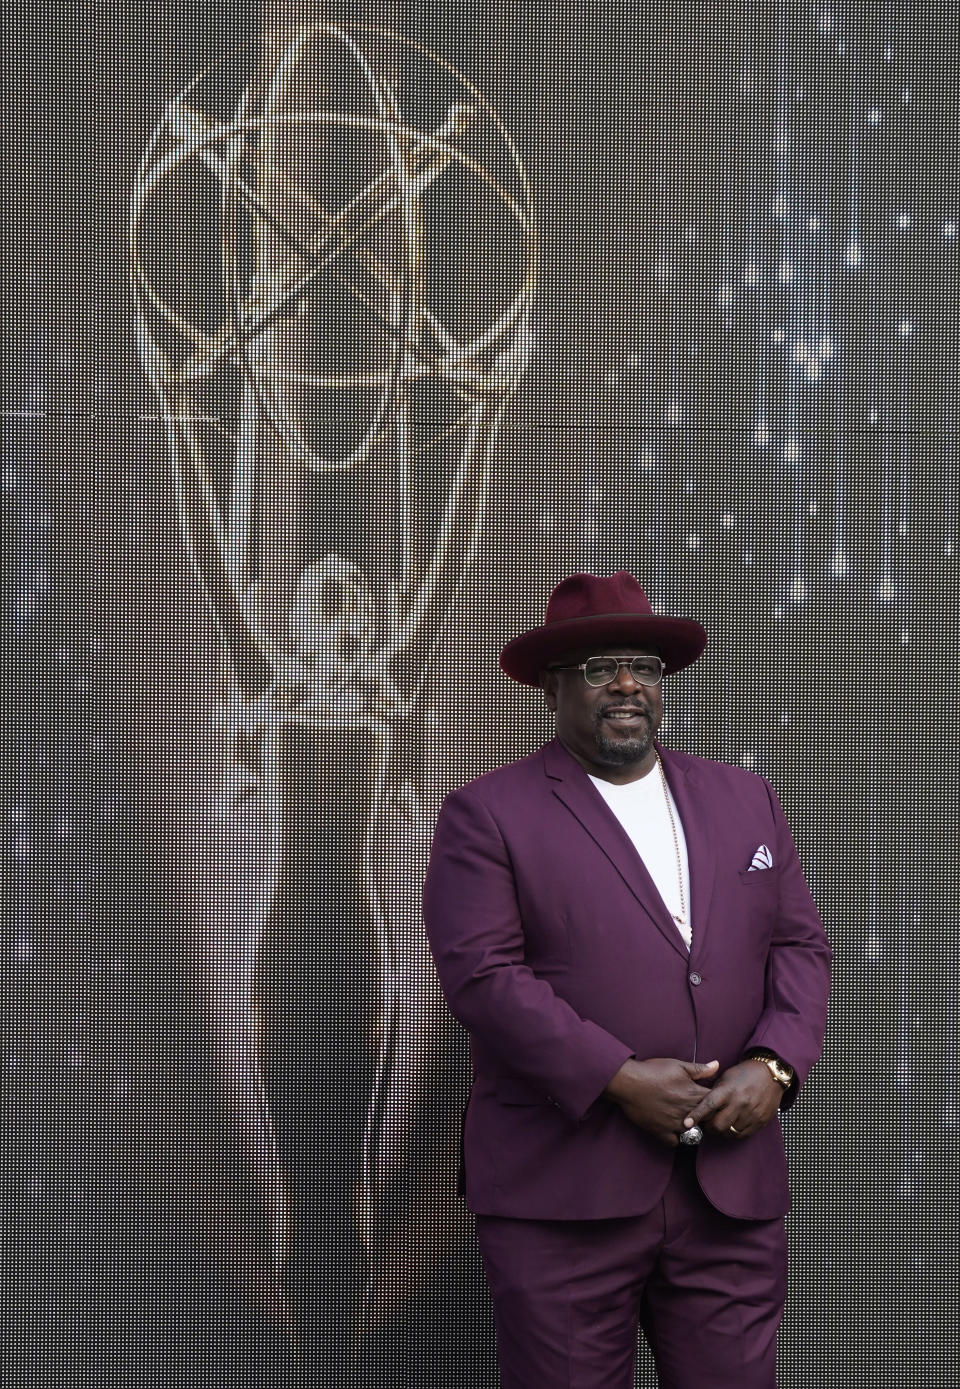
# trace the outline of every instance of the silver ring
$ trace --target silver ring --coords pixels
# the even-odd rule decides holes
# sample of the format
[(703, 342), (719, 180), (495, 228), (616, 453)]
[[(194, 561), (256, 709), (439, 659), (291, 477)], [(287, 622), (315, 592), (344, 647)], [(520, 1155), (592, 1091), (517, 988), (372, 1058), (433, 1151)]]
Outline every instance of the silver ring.
[(683, 1130), (679, 1137), (680, 1143), (689, 1146), (694, 1146), (699, 1145), (703, 1137), (703, 1132), (699, 1126), (695, 1125), (687, 1129)]
[(736, 1127), (731, 1125), (729, 1128), (729, 1133), (739, 1136), (739, 1132)]

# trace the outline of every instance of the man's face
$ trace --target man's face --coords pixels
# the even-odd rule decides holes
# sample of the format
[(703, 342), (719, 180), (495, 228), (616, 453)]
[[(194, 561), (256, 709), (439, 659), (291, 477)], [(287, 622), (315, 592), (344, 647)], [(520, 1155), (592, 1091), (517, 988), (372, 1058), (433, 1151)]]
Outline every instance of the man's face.
[[(589, 686), (581, 670), (545, 670), (541, 678), (548, 707), (555, 712), (557, 737), (589, 774), (616, 783), (626, 783), (645, 775), (656, 763), (653, 741), (663, 716), (662, 685), (646, 686), (635, 682), (627, 665), (621, 665), (615, 678), (607, 686)], [(629, 659), (637, 656), (658, 654), (653, 647), (616, 646), (590, 649), (558, 658), (556, 665), (576, 665), (594, 654)]]

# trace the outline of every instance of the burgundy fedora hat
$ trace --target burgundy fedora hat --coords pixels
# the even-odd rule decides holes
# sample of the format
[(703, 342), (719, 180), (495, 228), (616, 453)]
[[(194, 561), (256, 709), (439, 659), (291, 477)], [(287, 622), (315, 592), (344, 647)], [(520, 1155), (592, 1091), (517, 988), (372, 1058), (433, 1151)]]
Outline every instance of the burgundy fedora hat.
[(524, 684), (538, 686), (540, 671), (570, 651), (615, 644), (656, 647), (664, 663), (665, 674), (671, 674), (694, 662), (703, 652), (708, 637), (704, 628), (692, 619), (667, 617), (655, 614), (639, 582), (625, 570), (606, 577), (578, 572), (556, 585), (547, 604), (545, 624), (511, 639), (500, 654), (500, 666), (507, 675)]

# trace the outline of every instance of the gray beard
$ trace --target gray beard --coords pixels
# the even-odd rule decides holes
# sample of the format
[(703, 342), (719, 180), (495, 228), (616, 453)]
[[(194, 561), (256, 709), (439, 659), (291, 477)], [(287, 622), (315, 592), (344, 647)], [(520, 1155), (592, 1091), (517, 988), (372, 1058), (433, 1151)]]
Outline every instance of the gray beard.
[(644, 736), (627, 739), (611, 740), (598, 729), (596, 733), (596, 745), (601, 761), (609, 765), (622, 766), (641, 761), (646, 756), (653, 744), (652, 733), (648, 731)]

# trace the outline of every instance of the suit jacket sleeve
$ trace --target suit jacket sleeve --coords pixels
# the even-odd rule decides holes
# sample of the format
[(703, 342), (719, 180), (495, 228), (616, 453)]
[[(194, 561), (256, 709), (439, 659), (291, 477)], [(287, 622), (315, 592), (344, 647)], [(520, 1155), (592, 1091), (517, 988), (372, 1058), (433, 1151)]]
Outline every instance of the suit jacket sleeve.
[(552, 1101), (575, 1122), (581, 1119), (631, 1053), (631, 1049), (592, 1021), (583, 1018), (525, 963), (525, 942), (509, 854), (493, 814), (469, 786), (447, 797), (437, 823), (424, 892), (424, 918), (440, 981), (451, 1011), (469, 1031), (473, 1044), (504, 1073), (522, 1078)]
[(767, 1048), (795, 1068), (797, 1084), (785, 1095), (783, 1107), (787, 1109), (821, 1052), (825, 1032), (831, 952), (804, 876), (790, 829), (773, 788), (765, 782), (775, 824), (776, 842), (773, 850), (776, 864), (780, 865), (779, 909), (769, 951), (766, 971), (765, 1006), (744, 1049)]

